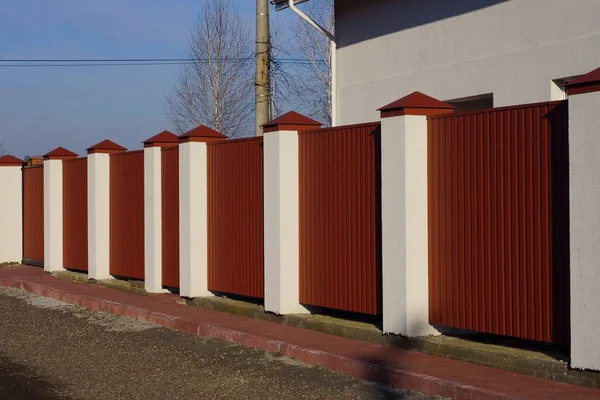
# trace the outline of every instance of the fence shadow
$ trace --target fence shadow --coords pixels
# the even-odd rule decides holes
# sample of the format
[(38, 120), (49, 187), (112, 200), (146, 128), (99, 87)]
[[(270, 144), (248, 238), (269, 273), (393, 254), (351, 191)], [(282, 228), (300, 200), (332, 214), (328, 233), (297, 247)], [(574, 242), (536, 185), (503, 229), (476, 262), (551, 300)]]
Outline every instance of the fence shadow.
[(407, 389), (404, 385), (401, 375), (397, 374), (398, 370), (402, 370), (411, 371), (411, 360), (406, 358), (410, 353), (400, 350), (412, 350), (410, 343), (411, 339), (401, 336), (393, 335), (389, 335), (391, 349), (383, 347), (375, 347), (371, 353), (361, 358), (361, 361), (365, 363), (366, 369), (363, 376), (368, 380), (375, 383), (371, 389), (370, 398), (380, 400), (387, 400), (408, 399), (413, 397), (410, 393), (406, 393)]
[(408, 397), (403, 393), (399, 392), (399, 388), (393, 388), (394, 382), (393, 372), (387, 365), (389, 362), (388, 356), (382, 352), (381, 356), (376, 356), (362, 360), (368, 364), (373, 366), (367, 369), (367, 379), (375, 383), (372, 388), (369, 394), (372, 399), (381, 400), (392, 400), (405, 399)]
[(549, 121), (552, 147), (551, 152), (551, 166), (552, 192), (551, 196), (552, 208), (552, 268), (552, 312), (553, 316), (551, 330), (556, 342), (567, 346), (570, 342), (570, 236), (569, 232), (570, 226), (569, 209), (570, 205), (569, 196), (569, 151), (568, 128), (568, 104), (565, 100), (546, 115)]

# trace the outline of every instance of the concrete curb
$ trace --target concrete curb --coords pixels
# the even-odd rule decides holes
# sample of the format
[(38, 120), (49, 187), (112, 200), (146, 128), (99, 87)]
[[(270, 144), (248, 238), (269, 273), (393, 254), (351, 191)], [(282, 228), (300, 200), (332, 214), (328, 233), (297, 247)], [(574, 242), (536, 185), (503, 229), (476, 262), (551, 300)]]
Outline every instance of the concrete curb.
[(447, 380), (351, 358), (290, 344), (243, 332), (217, 327), (207, 324), (198, 324), (180, 317), (176, 317), (142, 308), (85, 295), (70, 294), (47, 286), (18, 279), (2, 279), (0, 285), (26, 291), (38, 295), (81, 306), (90, 310), (101, 311), (154, 323), (160, 326), (219, 340), (240, 344), (246, 347), (281, 354), (304, 362), (322, 366), (330, 370), (372, 381), (380, 381), (401, 388), (415, 391), (430, 396), (441, 396), (459, 400), (500, 400), (515, 399), (515, 397)]

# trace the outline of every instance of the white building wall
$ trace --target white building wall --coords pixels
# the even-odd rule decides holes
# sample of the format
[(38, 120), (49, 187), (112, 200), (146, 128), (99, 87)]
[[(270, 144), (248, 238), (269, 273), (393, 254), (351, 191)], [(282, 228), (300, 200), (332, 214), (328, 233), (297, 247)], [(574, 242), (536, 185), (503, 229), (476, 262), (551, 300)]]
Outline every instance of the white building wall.
[(460, 1), (434, 0), (337, 0), (336, 5), (336, 36), (338, 40), (337, 65), (338, 99), (338, 125), (378, 120), (377, 108), (417, 90), (441, 100), (447, 100), (489, 93), (494, 93), (494, 107), (559, 99), (561, 95), (552, 84), (552, 80), (583, 74), (598, 67), (600, 60), (600, 0), (594, 0), (464, 0)]

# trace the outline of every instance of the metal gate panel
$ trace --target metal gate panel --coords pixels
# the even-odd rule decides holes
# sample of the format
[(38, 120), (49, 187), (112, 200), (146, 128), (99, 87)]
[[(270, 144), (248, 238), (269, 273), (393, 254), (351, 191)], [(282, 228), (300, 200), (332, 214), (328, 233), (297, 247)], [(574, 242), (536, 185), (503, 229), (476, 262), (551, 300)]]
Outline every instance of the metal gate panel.
[(23, 263), (32, 265), (43, 266), (44, 260), (44, 172), (43, 165), (38, 166), (28, 167), (23, 167)]
[(429, 319), (431, 324), (563, 344), (569, 343), (568, 155), (566, 102), (549, 102), (428, 118), (429, 296)]
[(179, 288), (179, 268), (180, 264), (179, 259), (179, 151), (177, 146), (173, 147), (166, 147), (161, 149), (161, 182), (162, 234), (162, 282), (163, 286)]
[(87, 158), (80, 158), (72, 160), (63, 160), (63, 268), (84, 271), (88, 271), (88, 221), (87, 204), (88, 198), (87, 175)]
[(262, 299), (264, 295), (263, 234), (263, 139), (258, 138), (230, 140), (207, 144), (208, 172), (208, 273), (209, 290)]
[(378, 154), (380, 123), (365, 124), (324, 129), (299, 133), (300, 228), (300, 300), (303, 304), (374, 315), (381, 315), (381, 265), (380, 261), (381, 241), (377, 223), (380, 212), (380, 197), (378, 193), (380, 174)]
[(143, 150), (110, 154), (110, 272), (113, 276), (143, 280), (144, 276), (144, 161)]

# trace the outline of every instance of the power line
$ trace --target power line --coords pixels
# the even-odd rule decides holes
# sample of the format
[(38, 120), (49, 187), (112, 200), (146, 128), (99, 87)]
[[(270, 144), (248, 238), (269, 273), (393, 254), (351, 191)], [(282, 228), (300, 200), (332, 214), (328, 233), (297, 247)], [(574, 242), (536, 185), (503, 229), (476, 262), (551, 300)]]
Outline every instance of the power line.
[(187, 61), (191, 61), (196, 60), (193, 58), (94, 58), (90, 59), (0, 59), (0, 62), (29, 62), (33, 63), (42, 62), (46, 63), (55, 62), (70, 62), (74, 63), (85, 62), (168, 62)]
[[(11, 60), (0, 60), (0, 68), (24, 68), (39, 67), (48, 68), (89, 67), (116, 67), (139, 66), (156, 66), (179, 65), (189, 65), (199, 63), (207, 63), (214, 61), (207, 58), (201, 59), (96, 59), (80, 60), (66, 59), (62, 60), (56, 59), (41, 60), (43, 59), (31, 60), (25, 59), (19, 60), (15, 59)], [(325, 63), (325, 60), (311, 60), (296, 58), (283, 58), (273, 60), (279, 64), (309, 65), (315, 62)], [(230, 59), (245, 62), (254, 62), (253, 58)], [(225, 59), (219, 62), (224, 62), (229, 61)]]
[[(0, 59), (0, 63), (25, 63), (29, 64), (46, 63), (67, 63), (71, 64), (88, 63), (125, 63), (129, 64), (144, 63), (182, 63), (205, 62), (213, 61), (214, 59), (204, 57), (206, 58), (119, 58), (105, 58), (83, 59)], [(279, 58), (278, 61), (285, 62), (311, 62), (313, 61), (322, 62), (326, 61), (322, 59), (312, 60), (304, 58), (285, 57), (287, 58)], [(218, 61), (231, 61), (254, 62), (254, 57), (245, 57), (243, 58), (225, 58)]]
[(40, 63), (24, 64), (18, 63), (0, 64), (0, 68), (19, 67), (94, 67), (135, 66), (145, 66), (168, 65), (180, 65), (191, 64), (194, 62), (149, 62), (145, 63), (97, 63), (75, 64), (67, 64), (53, 63), (49, 64), (45, 63)]

